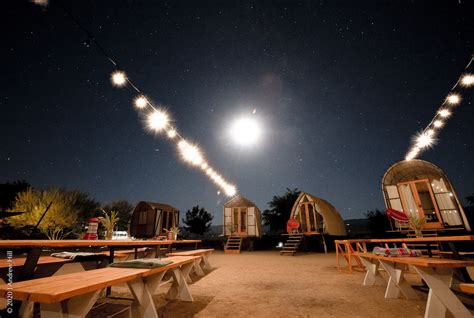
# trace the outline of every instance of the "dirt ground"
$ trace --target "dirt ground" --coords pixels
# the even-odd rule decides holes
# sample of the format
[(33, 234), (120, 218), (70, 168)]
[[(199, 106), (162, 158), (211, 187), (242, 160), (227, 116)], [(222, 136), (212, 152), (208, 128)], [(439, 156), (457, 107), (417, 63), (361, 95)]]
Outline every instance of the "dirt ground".
[[(214, 269), (205, 276), (189, 285), (195, 301), (191, 303), (176, 301), (166, 301), (164, 297), (167, 287), (161, 287), (155, 301), (160, 317), (368, 317), (423, 317), (427, 294), (419, 292), (420, 300), (392, 299), (388, 300), (384, 299), (384, 286), (362, 287), (364, 274), (359, 272), (348, 274), (339, 272), (336, 267), (335, 254), (323, 254), (313, 253), (294, 256), (281, 256), (276, 251), (248, 252), (232, 255), (217, 251), (209, 258)], [(89, 317), (103, 317), (122, 308), (130, 302), (122, 300), (109, 300), (108, 304), (99, 307), (91, 313)], [(129, 298), (126, 287), (120, 286), (113, 289), (113, 295)], [(421, 284), (416, 275), (407, 275), (410, 282)]]

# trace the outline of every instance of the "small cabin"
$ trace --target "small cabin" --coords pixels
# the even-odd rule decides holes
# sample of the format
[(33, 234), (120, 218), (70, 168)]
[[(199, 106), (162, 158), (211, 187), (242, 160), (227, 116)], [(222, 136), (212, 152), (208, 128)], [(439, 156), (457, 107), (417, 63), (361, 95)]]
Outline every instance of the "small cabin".
[(346, 236), (346, 231), (345, 224), (341, 216), (334, 206), (325, 200), (304, 192), (301, 192), (294, 204), (290, 215), (290, 219), (295, 219), (298, 221), (300, 226), (298, 231), (306, 235), (310, 235), (327, 234), (337, 236)]
[(225, 236), (229, 236), (233, 235), (251, 237), (261, 237), (262, 233), (261, 216), (261, 212), (255, 204), (249, 200), (239, 195), (224, 203), (223, 214), (223, 232)]
[(141, 201), (136, 206), (132, 214), (130, 222), (130, 236), (138, 238), (150, 238), (161, 235), (166, 235), (166, 231), (164, 229), (168, 230), (173, 227), (177, 227), (179, 224), (179, 210), (171, 205), (151, 202)]
[[(459, 199), (452, 185), (443, 171), (438, 167), (432, 163), (422, 160), (404, 160), (394, 164), (387, 170), (382, 179), (382, 189), (386, 207), (401, 211), (408, 215), (415, 213), (426, 218), (426, 223), (423, 228), (428, 229), (446, 229), (450, 228), (463, 229), (470, 231), (470, 227)], [(394, 221), (392, 225), (396, 228), (401, 226)]]

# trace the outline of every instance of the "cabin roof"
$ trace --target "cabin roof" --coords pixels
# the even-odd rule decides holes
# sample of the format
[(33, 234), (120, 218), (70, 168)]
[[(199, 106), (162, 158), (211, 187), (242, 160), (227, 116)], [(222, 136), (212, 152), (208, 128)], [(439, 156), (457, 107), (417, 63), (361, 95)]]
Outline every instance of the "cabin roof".
[(240, 195), (237, 195), (224, 204), (225, 209), (226, 208), (243, 207), (255, 207), (258, 209), (257, 205), (251, 201)]
[(447, 181), (447, 178), (444, 173), (440, 168), (433, 164), (427, 161), (416, 159), (412, 160), (403, 160), (398, 162), (394, 164), (387, 170), (382, 179), (382, 185), (394, 185), (400, 182), (404, 182), (409, 181), (422, 179), (443, 178)]
[(142, 201), (138, 203), (137, 206), (141, 203), (144, 203), (151, 207), (153, 209), (160, 209), (167, 210), (178, 211), (180, 210), (168, 204), (152, 202), (148, 201)]

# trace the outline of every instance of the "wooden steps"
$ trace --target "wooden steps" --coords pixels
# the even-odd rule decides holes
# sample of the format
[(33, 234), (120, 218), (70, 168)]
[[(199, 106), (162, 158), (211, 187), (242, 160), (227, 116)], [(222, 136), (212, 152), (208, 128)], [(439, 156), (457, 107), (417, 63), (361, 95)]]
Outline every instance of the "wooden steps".
[(225, 253), (234, 253), (238, 254), (241, 252), (242, 240), (243, 238), (240, 236), (229, 236), (229, 237), (225, 246), (225, 250), (224, 248)]
[(293, 256), (296, 252), (302, 241), (304, 236), (303, 234), (290, 234), (288, 239), (285, 243), (281, 251), (280, 250), (280, 255), (284, 255)]

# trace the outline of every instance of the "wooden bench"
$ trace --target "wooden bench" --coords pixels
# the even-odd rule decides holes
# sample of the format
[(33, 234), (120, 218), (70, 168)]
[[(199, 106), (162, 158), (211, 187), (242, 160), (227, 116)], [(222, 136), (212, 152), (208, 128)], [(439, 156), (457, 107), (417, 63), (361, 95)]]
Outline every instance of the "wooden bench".
[(421, 277), (430, 288), (425, 313), (425, 317), (443, 317), (448, 310), (454, 317), (472, 317), (472, 314), (468, 310), (450, 289), (453, 279), (453, 270), (456, 268), (464, 268), (468, 266), (474, 266), (474, 261), (446, 259), (423, 257), (388, 257), (380, 256), (370, 253), (356, 253), (360, 258), (366, 268), (366, 274), (363, 285), (368, 286), (375, 284), (376, 281), (382, 282), (378, 272), (378, 266), (381, 265), (388, 275), (388, 280), (385, 294), (385, 298), (397, 298), (402, 294), (408, 299), (419, 299), (415, 291), (406, 281), (403, 275), (408, 266), (412, 267)]
[(120, 268), (110, 267), (78, 273), (74, 273), (37, 279), (14, 283), (11, 286), (7, 284), (0, 286), (0, 296), (21, 301), (20, 315), (26, 317), (31, 315), (34, 302), (41, 302), (41, 311), (42, 317), (56, 316), (85, 317), (99, 297), (102, 290), (108, 287), (122, 283), (126, 283), (130, 290), (134, 299), (131, 307), (132, 317), (158, 317), (152, 297), (162, 281), (165, 274), (170, 271), (172, 275), (172, 283), (167, 293), (167, 299), (177, 299), (185, 301), (193, 301), (185, 279), (192, 267), (197, 256), (165, 258), (174, 262), (162, 267), (151, 269)]
[[(11, 266), (16, 267), (20, 266), (24, 266), (26, 259), (26, 257), (15, 257), (10, 260), (8, 259), (0, 259), (0, 268), (8, 268)], [(38, 261), (38, 265), (55, 264), (63, 264), (67, 262), (68, 262), (72, 261), (68, 259), (64, 259), (50, 256), (41, 256)]]
[(474, 284), (470, 283), (471, 284), (465, 283), (461, 283), (459, 286), (460, 290), (466, 293), (470, 294), (474, 294)]
[[(69, 259), (65, 259), (49, 256), (41, 256), (38, 260), (38, 262), (34, 273), (35, 277), (44, 277), (53, 275), (57, 271), (65, 264), (73, 261)], [(3, 279), (6, 283), (5, 278), (11, 268), (12, 276), (17, 278), (23, 267), (25, 265), (26, 259), (25, 257), (16, 257), (9, 259), (0, 259), (0, 279)]]
[[(194, 272), (199, 276), (205, 276), (204, 270), (211, 270), (212, 268), (209, 261), (209, 256), (215, 249), (197, 249), (195, 250), (176, 252), (166, 254), (170, 257), (173, 256), (173, 257), (188, 256), (199, 256), (199, 259), (195, 260), (193, 268)], [(191, 278), (189, 277), (190, 272), (186, 278), (187, 282), (192, 282)]]

